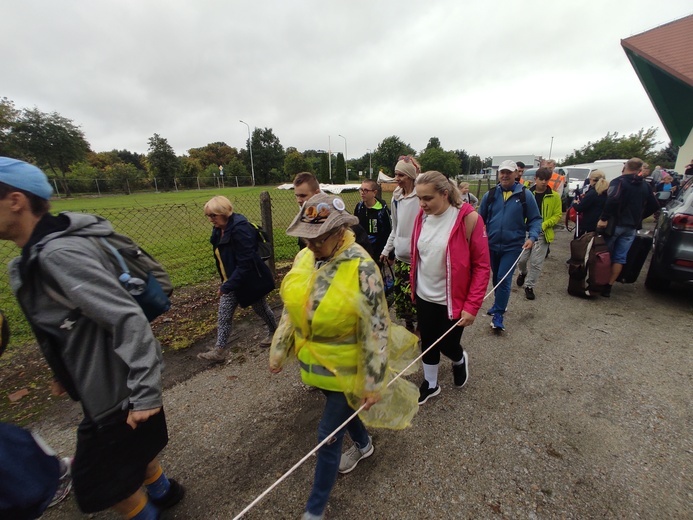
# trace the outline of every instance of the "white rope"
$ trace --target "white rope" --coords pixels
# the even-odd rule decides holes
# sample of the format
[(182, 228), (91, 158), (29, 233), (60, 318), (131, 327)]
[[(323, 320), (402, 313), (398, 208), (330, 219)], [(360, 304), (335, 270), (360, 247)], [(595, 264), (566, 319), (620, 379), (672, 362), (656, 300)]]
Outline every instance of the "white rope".
[[(364, 403), (348, 418), (293, 466), (242, 510), (242, 511), (232, 519), (235, 520), (240, 519), (276, 487), (289, 476), (314, 454), (363, 410), (366, 403)], [(387, 385), (388, 387), (410, 368), (415, 364), (429, 351), (457, 327), (462, 318), (455, 324), (416, 358), (403, 370), (394, 377)], [(513, 270), (521, 258), (522, 252), (498, 283), (485, 295), (482, 301), (486, 299), (507, 277)]]

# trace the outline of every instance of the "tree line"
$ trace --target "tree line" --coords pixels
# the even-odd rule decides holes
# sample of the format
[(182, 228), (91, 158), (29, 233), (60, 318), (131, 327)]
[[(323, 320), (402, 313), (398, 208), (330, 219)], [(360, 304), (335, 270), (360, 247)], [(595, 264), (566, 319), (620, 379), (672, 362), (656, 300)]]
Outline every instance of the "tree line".
[[(323, 182), (342, 183), (359, 178), (359, 173), (376, 178), (379, 170), (391, 175), (394, 166), (402, 155), (415, 155), (424, 170), (437, 170), (451, 177), (479, 172), (483, 168), (491, 165), (491, 158), (470, 154), (465, 149), (445, 150), (437, 137), (431, 137), (425, 149), (418, 153), (411, 145), (395, 135), (384, 138), (373, 150), (357, 158), (345, 158), (341, 152), (328, 157), (328, 152), (321, 150), (306, 150), (302, 152), (293, 147), (284, 148), (271, 128), (254, 128), (244, 148), (239, 149), (218, 141), (189, 151), (178, 157), (166, 138), (156, 133), (148, 139), (148, 150), (146, 154), (114, 149), (106, 152), (94, 152), (78, 124), (56, 112), (47, 113), (36, 108), (16, 108), (14, 102), (4, 96), (0, 101), (0, 155), (15, 157), (36, 164), (61, 184), (65, 193), (70, 195), (70, 179), (105, 179), (127, 194), (131, 186), (154, 181), (158, 189), (171, 189), (175, 186), (194, 187), (203, 179), (216, 179), (222, 175), (235, 178), (246, 185), (251, 183), (251, 169), (254, 170), (256, 184), (275, 184), (290, 181), (297, 172), (311, 171)], [(569, 154), (560, 164), (573, 164), (601, 159), (638, 157), (665, 167), (672, 167), (678, 151), (671, 145), (656, 151), (655, 128), (650, 128), (628, 136), (612, 133)]]

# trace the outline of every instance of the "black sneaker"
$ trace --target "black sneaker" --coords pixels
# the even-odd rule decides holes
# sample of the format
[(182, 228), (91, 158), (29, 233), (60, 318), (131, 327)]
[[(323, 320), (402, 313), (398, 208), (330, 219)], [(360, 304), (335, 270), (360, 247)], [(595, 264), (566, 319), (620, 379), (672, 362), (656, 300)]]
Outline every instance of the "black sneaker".
[(421, 405), (425, 403), (429, 398), (436, 396), (442, 391), (438, 384), (434, 389), (429, 388), (428, 381), (424, 380), (419, 389), (420, 394), (418, 400), (418, 404)]
[(526, 277), (526, 273), (520, 273), (517, 278), (516, 283), (518, 287), (522, 287), (525, 281)]
[(185, 495), (185, 488), (173, 479), (169, 479), (170, 487), (168, 492), (162, 497), (158, 499), (150, 498), (151, 503), (161, 510), (164, 510), (172, 507), (179, 503)]
[(525, 289), (525, 293), (526, 299), (530, 300), (534, 300), (535, 299), (535, 295), (533, 289), (534, 288), (528, 287), (526, 288)]
[(460, 365), (454, 365), (452, 366), (454, 385), (457, 387), (461, 388), (467, 383), (469, 374), (468, 373), (468, 356), (466, 351), (463, 351), (463, 355), (464, 363)]
[(601, 296), (605, 297), (609, 297), (611, 296), (611, 292), (612, 286), (610, 285), (606, 285), (602, 291), (601, 294)]

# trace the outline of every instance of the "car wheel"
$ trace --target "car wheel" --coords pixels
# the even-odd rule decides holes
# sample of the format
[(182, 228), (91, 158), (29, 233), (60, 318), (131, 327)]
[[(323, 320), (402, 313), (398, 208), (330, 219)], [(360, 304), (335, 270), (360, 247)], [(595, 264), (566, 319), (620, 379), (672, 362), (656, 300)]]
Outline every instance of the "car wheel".
[(667, 289), (670, 284), (670, 280), (662, 277), (657, 273), (656, 264), (654, 257), (651, 262), (646, 276), (645, 283), (646, 288), (652, 291), (662, 291)]

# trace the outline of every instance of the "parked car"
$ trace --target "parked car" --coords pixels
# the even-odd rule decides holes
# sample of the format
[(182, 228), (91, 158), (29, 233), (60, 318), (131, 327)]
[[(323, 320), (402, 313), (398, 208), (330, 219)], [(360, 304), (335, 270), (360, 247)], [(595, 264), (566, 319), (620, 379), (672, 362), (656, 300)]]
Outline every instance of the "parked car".
[[(653, 290), (662, 290), (668, 287), (671, 281), (681, 282), (693, 284), (693, 177), (689, 177), (674, 196), (661, 211), (654, 233), (653, 253), (645, 282), (647, 288)], [(671, 192), (659, 192), (656, 197), (660, 200), (666, 200), (671, 197)]]

